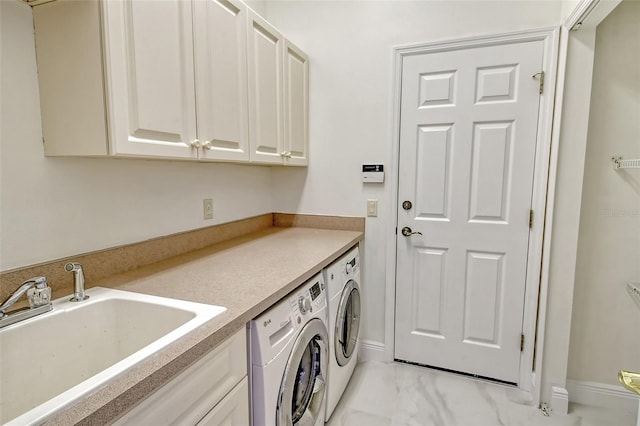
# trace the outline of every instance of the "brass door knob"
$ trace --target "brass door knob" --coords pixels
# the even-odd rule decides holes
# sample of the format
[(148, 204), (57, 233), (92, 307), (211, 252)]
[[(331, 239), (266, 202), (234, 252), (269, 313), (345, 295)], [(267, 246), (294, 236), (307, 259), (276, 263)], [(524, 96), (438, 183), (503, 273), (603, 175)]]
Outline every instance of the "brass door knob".
[(401, 233), (406, 237), (416, 234), (418, 235), (422, 235), (422, 233), (418, 231), (411, 231), (413, 230), (409, 227), (406, 226), (401, 229)]

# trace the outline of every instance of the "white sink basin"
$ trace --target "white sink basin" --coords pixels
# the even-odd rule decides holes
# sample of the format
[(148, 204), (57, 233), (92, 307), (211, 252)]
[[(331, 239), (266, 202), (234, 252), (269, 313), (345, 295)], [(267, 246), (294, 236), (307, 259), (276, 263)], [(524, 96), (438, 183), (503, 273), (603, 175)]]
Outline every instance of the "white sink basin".
[(0, 329), (0, 424), (21, 425), (38, 423), (55, 413), (192, 330), (225, 311), (224, 307), (208, 305), (97, 287), (88, 290), (89, 300), (72, 304), (67, 298), (53, 301), (53, 311)]

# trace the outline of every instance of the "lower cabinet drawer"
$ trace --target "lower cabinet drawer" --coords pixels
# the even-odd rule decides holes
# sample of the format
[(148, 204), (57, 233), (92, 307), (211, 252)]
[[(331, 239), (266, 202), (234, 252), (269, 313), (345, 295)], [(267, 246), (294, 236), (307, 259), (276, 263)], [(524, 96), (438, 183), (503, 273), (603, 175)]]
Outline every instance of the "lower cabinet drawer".
[(246, 330), (243, 328), (161, 388), (113, 423), (117, 425), (178, 425), (182, 426), (195, 425), (217, 405), (221, 402), (230, 391), (247, 376)]
[(227, 396), (204, 417), (196, 426), (218, 426), (222, 425), (229, 426), (245, 426), (249, 425), (249, 402), (248, 379), (244, 378)]

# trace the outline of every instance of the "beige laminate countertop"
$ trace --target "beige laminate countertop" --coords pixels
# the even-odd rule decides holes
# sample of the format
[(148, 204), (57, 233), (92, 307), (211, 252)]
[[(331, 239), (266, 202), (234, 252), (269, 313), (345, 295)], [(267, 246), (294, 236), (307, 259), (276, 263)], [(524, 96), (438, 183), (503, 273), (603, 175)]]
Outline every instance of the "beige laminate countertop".
[(235, 239), (95, 282), (90, 286), (100, 286), (227, 307), (227, 311), (167, 347), (82, 400), (69, 407), (50, 420), (47, 424), (65, 424), (102, 425), (114, 420), (227, 338), (244, 327), (250, 321), (322, 269), (363, 238), (363, 232), (302, 228), (270, 228), (250, 235)]

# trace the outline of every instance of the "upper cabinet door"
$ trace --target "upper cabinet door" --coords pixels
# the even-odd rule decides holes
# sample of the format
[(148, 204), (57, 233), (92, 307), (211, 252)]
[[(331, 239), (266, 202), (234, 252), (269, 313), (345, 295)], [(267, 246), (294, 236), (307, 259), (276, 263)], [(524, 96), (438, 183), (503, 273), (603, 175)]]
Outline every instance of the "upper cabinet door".
[(248, 69), (249, 77), (248, 81), (249, 93), (249, 136), (251, 152), (250, 157), (252, 162), (282, 164), (284, 151), (283, 130), (282, 80), (283, 50), (284, 39), (281, 33), (251, 10), (248, 10)]
[(201, 159), (240, 161), (249, 161), (248, 131), (247, 90), (246, 20), (247, 8), (243, 3), (233, 0), (194, 0), (194, 37), (196, 80), (196, 94), (198, 137), (202, 144)]
[(104, 1), (105, 58), (107, 79), (109, 127), (111, 146), (111, 154), (169, 158), (197, 158), (198, 152), (192, 146), (196, 136), (196, 126), (191, 3), (177, 0), (163, 1), (125, 1)]
[(308, 160), (308, 67), (308, 59), (305, 53), (290, 42), (285, 39), (284, 72), (284, 131), (285, 165), (308, 165)]

